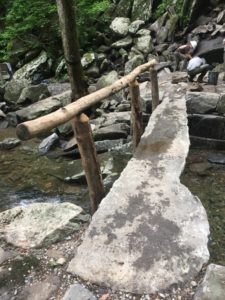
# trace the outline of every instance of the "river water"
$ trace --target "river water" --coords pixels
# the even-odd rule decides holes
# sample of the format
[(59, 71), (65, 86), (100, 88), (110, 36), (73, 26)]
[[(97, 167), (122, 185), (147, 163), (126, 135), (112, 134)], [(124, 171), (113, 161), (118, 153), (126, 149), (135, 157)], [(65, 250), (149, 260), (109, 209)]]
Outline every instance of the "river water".
[[(65, 178), (81, 172), (82, 168), (80, 160), (74, 160), (65, 157), (51, 158), (39, 155), (37, 150), (40, 140), (36, 138), (30, 141), (21, 143), (21, 145), (11, 150), (4, 151), (0, 151), (0, 211), (19, 205), (25, 205), (35, 202), (61, 202), (68, 201), (81, 206), (88, 212), (90, 209), (88, 193), (86, 185), (72, 182), (65, 182)], [(190, 150), (185, 169), (181, 177), (181, 182), (187, 186), (193, 194), (199, 197), (206, 210), (210, 224), (211, 233), (209, 246), (211, 255), (211, 261), (220, 264), (225, 265), (225, 165), (209, 164), (207, 158), (211, 151)], [(125, 166), (131, 155), (119, 155), (112, 152), (99, 155), (101, 165), (109, 162), (112, 166), (110, 172), (119, 174)], [(15, 137), (15, 129), (11, 128), (0, 132), (0, 141), (7, 137)]]

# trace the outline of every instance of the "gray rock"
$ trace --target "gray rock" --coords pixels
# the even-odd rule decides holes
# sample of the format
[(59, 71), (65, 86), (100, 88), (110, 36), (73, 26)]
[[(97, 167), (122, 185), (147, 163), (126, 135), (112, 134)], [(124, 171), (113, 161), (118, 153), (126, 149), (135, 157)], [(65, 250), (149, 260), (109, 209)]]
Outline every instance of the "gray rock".
[(168, 12), (167, 12), (161, 16), (150, 26), (150, 30), (156, 32), (154, 33), (158, 33), (161, 29), (163, 25), (165, 25), (166, 20), (168, 17)]
[(97, 300), (97, 299), (90, 291), (80, 284), (76, 283), (78, 284), (75, 284), (71, 285), (62, 299), (63, 300)]
[(86, 69), (88, 67), (96, 60), (97, 56), (95, 53), (91, 52), (87, 53), (85, 53), (82, 58), (81, 61), (81, 63), (84, 69)]
[(191, 114), (205, 114), (213, 112), (217, 111), (216, 110), (217, 105), (219, 101), (220, 97), (219, 95), (215, 93), (195, 92), (187, 92), (186, 94), (187, 112)]
[(151, 40), (151, 36), (149, 35), (150, 36), (145, 35), (145, 36), (138, 37), (135, 41), (135, 48), (136, 48), (140, 51), (145, 54), (149, 54), (153, 50), (153, 46)]
[(22, 142), (19, 139), (15, 138), (8, 138), (4, 139), (4, 140), (0, 142), (0, 149), (3, 150), (7, 150), (12, 149), (19, 145)]
[(125, 74), (128, 74), (134, 69), (138, 66), (142, 64), (144, 61), (144, 57), (141, 55), (135, 55), (133, 58), (126, 62), (125, 67)]
[(60, 204), (44, 203), (37, 203), (31, 204), (25, 207), (16, 207), (0, 213), (0, 234), (7, 242), (17, 246), (15, 247), (30, 248), (39, 247), (49, 245), (62, 239), (73, 232), (79, 229), (79, 225), (76, 221), (76, 219), (82, 211), (83, 209), (71, 203), (65, 203)]
[(110, 29), (117, 35), (124, 37), (127, 35), (129, 28), (130, 23), (130, 19), (128, 18), (120, 17), (116, 17), (112, 22), (110, 26)]
[(134, 34), (139, 30), (142, 25), (144, 25), (144, 21), (142, 20), (137, 20), (133, 22), (129, 25), (129, 33)]
[(102, 76), (97, 82), (96, 87), (98, 89), (100, 89), (109, 85), (110, 85), (119, 79), (118, 74), (117, 72), (113, 70), (114, 71), (112, 71), (106, 75)]
[(113, 48), (118, 49), (123, 48), (127, 48), (132, 45), (133, 40), (132, 40), (131, 36), (126, 36), (126, 37), (113, 43), (112, 46)]
[(29, 299), (36, 300), (49, 300), (53, 294), (58, 288), (60, 284), (60, 281), (58, 277), (49, 275), (44, 281), (32, 283), (31, 285), (23, 288), (22, 292), (18, 295), (16, 299), (19, 300)]
[(44, 139), (40, 144), (38, 147), (38, 152), (43, 155), (47, 153), (59, 140), (59, 136), (55, 133), (52, 134)]
[(225, 292), (225, 267), (223, 266), (218, 265), (214, 264), (210, 264), (207, 268), (203, 281), (197, 289), (196, 293), (194, 297), (194, 300), (224, 300)]
[(105, 127), (103, 126), (108, 126), (119, 123), (124, 123), (128, 125), (130, 125), (130, 112), (110, 112), (112, 113), (104, 114), (102, 116), (102, 120), (101, 118), (100, 126)]
[(34, 85), (27, 87), (25, 87), (22, 91), (18, 100), (17, 101), (18, 105), (19, 104), (26, 102), (27, 100), (31, 102), (31, 103), (38, 102), (36, 101), (40, 100), (40, 96), (44, 95), (45, 98), (51, 95), (46, 84), (40, 84), (38, 85)]
[(207, 246), (209, 231), (209, 226), (206, 213), (199, 199), (193, 196), (185, 186), (181, 185), (179, 178), (185, 164), (185, 160), (188, 153), (189, 143), (185, 99), (180, 97), (173, 99), (164, 100), (153, 113), (134, 156), (130, 161), (98, 208), (85, 235), (82, 243), (76, 250), (76, 254), (68, 267), (68, 271), (86, 280), (118, 290), (134, 293), (152, 293), (169, 288), (174, 283), (190, 281), (195, 277), (209, 258)]
[(211, 153), (213, 154), (209, 154), (207, 160), (212, 163), (221, 164), (225, 164), (225, 155), (222, 153)]
[(45, 115), (51, 112), (56, 110), (62, 106), (59, 100), (54, 98), (46, 98), (48, 99), (41, 100), (26, 107), (16, 111), (15, 113), (17, 117), (20, 121), (25, 121), (34, 119), (43, 115)]
[(90, 77), (95, 78), (99, 78), (100, 74), (100, 72), (99, 68), (96, 63), (94, 63), (88, 67), (85, 71), (85, 74)]
[(23, 89), (29, 85), (29, 84), (28, 80), (18, 78), (20, 79), (13, 79), (6, 84), (5, 89), (4, 99), (8, 102), (10, 103), (14, 103), (18, 100)]
[(203, 137), (213, 139), (224, 140), (225, 138), (224, 128), (225, 124), (225, 118), (221, 116), (212, 115), (208, 114), (207, 115), (199, 114), (193, 114), (188, 116), (189, 126), (190, 135), (201, 137)]
[(32, 81), (33, 76), (34, 78), (35, 73), (44, 71), (48, 73), (49, 71), (49, 66), (47, 54), (45, 51), (42, 51), (39, 56), (30, 62), (25, 65), (14, 73), (14, 79), (26, 79), (30, 81)]
[(132, 10), (131, 17), (132, 21), (139, 20), (148, 21), (150, 18), (152, 14), (152, 8), (153, 0), (134, 0)]
[(112, 125), (100, 128), (94, 131), (93, 132), (94, 140), (104, 140), (111, 139), (111, 140), (127, 138), (127, 135), (128, 137), (130, 131), (130, 127), (126, 124), (122, 123), (122, 124), (117, 123), (117, 124)]
[(140, 29), (136, 34), (136, 36), (150, 36), (151, 32), (150, 30), (146, 29)]
[(8, 251), (3, 250), (0, 246), (0, 265), (6, 261), (13, 258), (16, 254), (17, 255), (19, 254), (15, 252), (13, 254), (13, 252), (8, 250)]
[(219, 100), (217, 104), (216, 111), (220, 114), (225, 114), (225, 92), (224, 94), (220, 94)]

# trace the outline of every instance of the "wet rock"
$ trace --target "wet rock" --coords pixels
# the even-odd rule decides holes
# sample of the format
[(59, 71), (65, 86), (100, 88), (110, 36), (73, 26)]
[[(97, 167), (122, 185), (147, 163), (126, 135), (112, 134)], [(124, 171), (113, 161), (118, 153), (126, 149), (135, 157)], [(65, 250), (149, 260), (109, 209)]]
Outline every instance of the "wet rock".
[(187, 92), (186, 97), (187, 108), (187, 112), (191, 114), (205, 114), (213, 112), (217, 111), (216, 110), (216, 108), (220, 98), (219, 94), (214, 93), (196, 92)]
[(22, 142), (18, 139), (14, 138), (8, 138), (4, 139), (1, 143), (0, 141), (0, 149), (3, 150), (9, 150), (14, 148), (20, 144)]
[(22, 91), (18, 100), (17, 101), (18, 104), (24, 103), (24, 102), (28, 101), (31, 103), (38, 102), (36, 101), (40, 100), (40, 96), (44, 97), (45, 98), (51, 95), (46, 84), (40, 84), (38, 85), (34, 85), (27, 87), (25, 87)]
[(206, 138), (194, 136), (190, 136), (191, 146), (193, 148), (204, 149), (225, 150), (225, 140), (221, 140), (215, 139)]
[(3, 250), (0, 246), (0, 265), (6, 261), (13, 258), (14, 256), (18, 254), (19, 253), (14, 252), (14, 253), (11, 251), (7, 251)]
[(48, 99), (41, 100), (26, 107), (16, 111), (15, 114), (20, 121), (25, 121), (34, 119), (43, 115), (45, 115), (51, 112), (56, 110), (62, 106), (61, 102), (57, 99), (53, 98), (46, 98)]
[(211, 155), (210, 153), (207, 159), (209, 162), (219, 164), (225, 164), (225, 155), (221, 153), (212, 153)]
[(63, 300), (97, 300), (97, 298), (86, 288), (80, 284), (76, 283), (78, 284), (71, 285), (62, 299)]
[(81, 208), (73, 204), (64, 202), (60, 204), (40, 203), (31, 204), (25, 207), (16, 207), (0, 213), (0, 233), (6, 241), (18, 247), (27, 248), (39, 247), (48, 245), (58, 241), (66, 237), (66, 236), (79, 229), (79, 221), (77, 224), (76, 219), (82, 211)]
[(130, 23), (130, 19), (128, 18), (120, 17), (116, 17), (112, 22), (110, 26), (110, 29), (117, 35), (124, 37), (127, 35), (129, 28)]
[(38, 152), (42, 155), (46, 154), (52, 147), (56, 145), (56, 144), (59, 140), (59, 136), (55, 133), (53, 133), (53, 134), (49, 136), (42, 141), (38, 147)]
[(29, 299), (36, 300), (49, 300), (53, 294), (58, 288), (60, 284), (60, 281), (58, 277), (50, 275), (49, 274), (45, 280), (40, 282), (36, 282), (29, 286), (25, 286), (21, 293), (18, 295), (16, 299), (19, 300)]
[(205, 176), (210, 175), (210, 170), (212, 167), (213, 166), (209, 163), (205, 162), (201, 163), (197, 163), (193, 164), (190, 165), (190, 169), (192, 172), (197, 174), (201, 176)]
[(204, 115), (197, 114), (193, 114), (188, 116), (188, 120), (189, 126), (190, 135), (208, 138), (221, 140), (225, 139), (224, 129), (225, 123), (225, 118), (220, 116), (206, 114)]
[(223, 266), (218, 265), (214, 264), (210, 264), (207, 268), (205, 276), (202, 283), (200, 285), (197, 289), (196, 293), (194, 297), (194, 300), (224, 300), (225, 290), (225, 267)]

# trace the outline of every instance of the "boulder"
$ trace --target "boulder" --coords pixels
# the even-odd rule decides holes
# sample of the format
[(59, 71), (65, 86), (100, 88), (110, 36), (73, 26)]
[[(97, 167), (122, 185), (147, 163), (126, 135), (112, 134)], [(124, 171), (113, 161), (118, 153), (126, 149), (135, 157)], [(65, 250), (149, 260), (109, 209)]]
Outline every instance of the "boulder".
[(138, 37), (135, 41), (135, 46), (133, 46), (144, 54), (149, 54), (154, 49), (153, 46), (152, 42), (151, 41), (151, 36), (149, 35), (143, 35), (145, 36)]
[(19, 139), (15, 138), (8, 138), (4, 139), (4, 140), (0, 142), (0, 150), (9, 150), (14, 148), (20, 144), (22, 142)]
[(71, 203), (66, 202), (61, 204), (43, 203), (36, 203), (23, 207), (16, 207), (0, 213), (0, 234), (6, 241), (8, 243), (12, 244), (17, 247), (28, 248), (40, 247), (52, 244), (64, 238), (68, 235), (80, 228), (79, 223), (79, 216), (83, 209)]
[(136, 55), (128, 61), (126, 62), (125, 67), (125, 71), (124, 69), (125, 74), (128, 74), (134, 69), (138, 66), (142, 64), (144, 62), (144, 58), (143, 55)]
[(40, 100), (40, 97), (44, 97), (45, 98), (51, 95), (46, 84), (42, 83), (43, 84), (29, 86), (24, 88), (21, 93), (19, 99), (17, 100), (17, 104), (20, 104), (25, 102), (28, 101), (31, 103), (38, 102), (36, 101)]
[(124, 38), (113, 43), (112, 46), (113, 48), (118, 49), (123, 48), (127, 48), (131, 46), (133, 41), (131, 37), (132, 36), (127, 35), (129, 36), (127, 36)]
[(100, 89), (112, 84), (113, 83), (119, 79), (118, 73), (114, 70), (112, 71), (106, 75), (104, 75), (97, 81), (96, 86), (97, 89)]
[(216, 111), (220, 114), (225, 114), (225, 94), (220, 94), (220, 96), (219, 100), (217, 104)]
[(12, 79), (11, 81), (7, 82), (6, 87), (5, 85), (5, 90), (4, 99), (9, 103), (14, 103), (18, 100), (23, 89), (29, 85), (29, 81), (26, 79)]
[(94, 140), (104, 140), (111, 139), (111, 140), (127, 138), (127, 137), (129, 134), (130, 130), (130, 126), (126, 125), (128, 124), (121, 123), (123, 124), (118, 123), (112, 125), (103, 127), (95, 130), (93, 133)]
[(119, 17), (128, 17), (130, 13), (132, 7), (133, 1), (134, 0), (119, 0), (115, 7), (115, 9), (113, 13), (114, 16)]
[(134, 0), (131, 14), (131, 19), (132, 21), (139, 20), (148, 21), (152, 15), (152, 10), (153, 0)]
[(223, 266), (218, 265), (214, 264), (210, 264), (207, 268), (203, 281), (198, 287), (194, 297), (194, 300), (224, 300), (225, 290), (225, 267)]
[(26, 79), (30, 81), (30, 82), (35, 81), (35, 84), (37, 80), (37, 76), (39, 76), (39, 81), (43, 80), (47, 76), (49, 76), (50, 68), (50, 63), (48, 59), (47, 54), (45, 51), (42, 51), (39, 56), (30, 62), (26, 64), (21, 68), (14, 73), (14, 79)]
[(112, 22), (110, 26), (110, 29), (117, 35), (124, 37), (127, 35), (129, 28), (130, 23), (130, 19), (128, 18), (120, 17), (116, 17)]
[(86, 288), (82, 285), (78, 283), (76, 284), (71, 285), (62, 299), (63, 300), (97, 300), (97, 298)]
[(221, 116), (212, 115), (206, 114), (205, 115), (201, 114), (194, 114), (188, 116), (189, 129), (190, 135), (208, 138), (214, 139), (223, 140), (225, 139), (225, 135), (224, 131), (225, 125), (225, 118)]
[(145, 22), (142, 20), (135, 20), (137, 21), (133, 21), (129, 26), (129, 33), (134, 35), (140, 28), (143, 24), (144, 25)]
[(96, 60), (97, 56), (94, 52), (88, 52), (90, 53), (85, 53), (81, 59), (81, 63), (84, 69), (86, 69), (88, 67)]
[(216, 110), (217, 105), (220, 99), (220, 95), (215, 93), (197, 92), (187, 92), (186, 94), (187, 112), (191, 114), (205, 114), (213, 112), (217, 111)]
[(59, 140), (59, 136), (55, 133), (52, 134), (44, 139), (40, 144), (38, 147), (38, 149), (39, 153), (43, 155), (47, 153)]
[(222, 36), (219, 36), (212, 39), (205, 39), (200, 41), (195, 55), (203, 57), (206, 59), (207, 63), (220, 62), (222, 63), (223, 61), (223, 40)]
[[(48, 98), (43, 100), (42, 100), (32, 104), (27, 107), (18, 110), (14, 113), (12, 114), (15, 114), (19, 121), (26, 121), (34, 119), (43, 115), (45, 115), (51, 112), (56, 110), (62, 106), (60, 101), (57, 99), (52, 98)], [(8, 113), (7, 116), (9, 115)]]

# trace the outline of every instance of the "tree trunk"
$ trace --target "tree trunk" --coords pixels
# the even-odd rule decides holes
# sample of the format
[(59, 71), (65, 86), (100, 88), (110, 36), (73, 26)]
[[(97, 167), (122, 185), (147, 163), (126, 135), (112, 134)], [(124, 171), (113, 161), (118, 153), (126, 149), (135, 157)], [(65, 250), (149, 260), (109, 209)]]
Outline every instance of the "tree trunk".
[(80, 49), (78, 38), (76, 25), (75, 10), (73, 5), (74, 1), (68, 0), (57, 0), (57, 5), (62, 37), (64, 50), (64, 54), (66, 62), (70, 80), (72, 92), (72, 97), (73, 101), (87, 94), (86, 83), (84, 78), (83, 69), (81, 64)]

